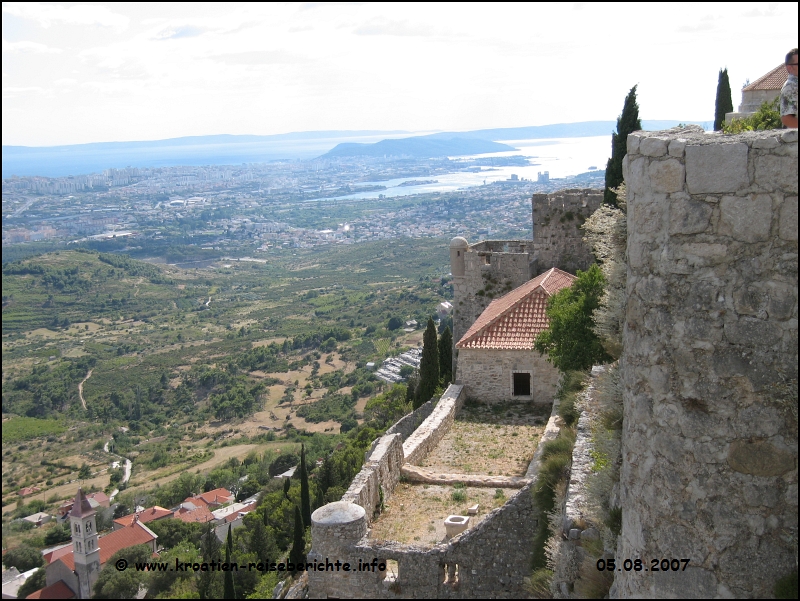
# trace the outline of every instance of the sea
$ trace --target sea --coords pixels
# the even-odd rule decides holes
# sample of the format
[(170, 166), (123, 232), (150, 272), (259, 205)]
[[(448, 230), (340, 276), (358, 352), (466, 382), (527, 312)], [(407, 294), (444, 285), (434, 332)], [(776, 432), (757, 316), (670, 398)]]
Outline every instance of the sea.
[[(390, 198), (425, 193), (446, 192), (508, 180), (515, 174), (519, 180), (537, 181), (540, 173), (549, 172), (550, 179), (569, 177), (598, 169), (603, 170), (611, 153), (611, 135), (593, 137), (520, 140), (497, 140), (516, 149), (507, 152), (449, 157), (455, 162), (481, 158), (499, 158), (505, 156), (523, 156), (529, 160), (529, 166), (483, 166), (480, 172), (460, 171), (444, 175), (407, 177), (380, 181), (362, 182), (364, 186), (385, 185), (385, 190), (363, 192), (306, 202), (316, 202), (334, 200)], [(435, 180), (435, 183), (426, 183), (418, 185), (401, 185), (407, 182)]]

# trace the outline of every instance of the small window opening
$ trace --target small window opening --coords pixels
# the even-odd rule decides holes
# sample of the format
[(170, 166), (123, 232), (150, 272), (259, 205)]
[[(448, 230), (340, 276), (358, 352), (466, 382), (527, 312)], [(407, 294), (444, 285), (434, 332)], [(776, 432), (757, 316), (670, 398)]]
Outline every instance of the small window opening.
[(527, 373), (513, 373), (513, 396), (531, 396), (531, 374)]

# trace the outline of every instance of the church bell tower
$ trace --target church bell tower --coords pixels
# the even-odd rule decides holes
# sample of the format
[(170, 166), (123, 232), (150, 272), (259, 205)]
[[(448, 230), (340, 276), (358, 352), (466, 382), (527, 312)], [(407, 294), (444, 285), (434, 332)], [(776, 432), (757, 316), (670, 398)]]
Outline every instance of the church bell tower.
[(82, 600), (91, 598), (93, 586), (99, 576), (100, 564), (98, 537), (96, 525), (96, 512), (92, 507), (83, 491), (79, 487), (70, 516), (71, 532), (73, 544), (73, 554), (76, 574), (79, 585), (79, 596)]

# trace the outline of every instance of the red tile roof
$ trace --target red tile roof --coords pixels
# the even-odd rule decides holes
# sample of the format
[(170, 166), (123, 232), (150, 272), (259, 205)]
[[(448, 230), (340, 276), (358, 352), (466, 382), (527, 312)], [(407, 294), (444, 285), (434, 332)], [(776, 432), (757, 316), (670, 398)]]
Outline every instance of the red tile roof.
[(138, 514), (138, 521), (142, 523), (146, 523), (164, 518), (172, 517), (173, 513), (171, 510), (158, 506), (154, 506), (136, 514), (131, 514), (114, 520), (114, 523), (123, 526), (128, 526), (133, 523)]
[(64, 582), (63, 580), (60, 580), (55, 583), (32, 593), (27, 596), (26, 599), (72, 599), (77, 598), (75, 594)]
[(185, 522), (196, 522), (203, 523), (212, 521), (215, 519), (213, 515), (206, 506), (201, 504), (195, 510), (190, 510), (182, 507), (174, 513), (174, 517)]
[[(157, 539), (157, 535), (145, 525), (135, 521), (134, 523), (121, 529), (115, 531), (99, 539), (98, 543), (100, 550), (100, 565), (104, 565), (113, 554), (123, 549), (142, 544), (148, 544)], [(71, 552), (59, 558), (70, 570), (75, 571), (74, 554)]]
[(493, 301), (484, 311), (455, 346), (460, 349), (530, 350), (537, 335), (547, 328), (549, 323), (545, 312), (548, 298), (560, 290), (570, 286), (577, 277), (556, 268), (552, 268), (500, 298)]
[(224, 518), (224, 522), (227, 523), (232, 522), (239, 518), (242, 514), (246, 514), (254, 510), (257, 506), (257, 502), (253, 502), (243, 507), (237, 512), (233, 512)]
[(788, 75), (784, 64), (781, 64), (742, 89), (742, 91), (771, 90), (780, 90), (785, 82), (787, 81)]
[(234, 498), (231, 492), (223, 488), (219, 488), (199, 495), (208, 505), (216, 504), (224, 504), (233, 501)]
[(68, 554), (71, 554), (73, 550), (71, 542), (44, 555), (45, 564), (48, 564), (55, 560)]

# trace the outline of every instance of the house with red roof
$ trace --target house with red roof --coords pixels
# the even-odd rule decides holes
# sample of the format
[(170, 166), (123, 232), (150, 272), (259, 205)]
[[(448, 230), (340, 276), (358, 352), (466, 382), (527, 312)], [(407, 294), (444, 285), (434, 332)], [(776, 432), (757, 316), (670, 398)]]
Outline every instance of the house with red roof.
[(755, 113), (763, 102), (771, 102), (779, 95), (783, 84), (787, 81), (788, 75), (784, 64), (782, 63), (751, 83), (745, 86), (742, 90), (742, 101), (738, 108), (738, 112), (727, 113), (725, 117), (726, 122), (730, 122), (733, 119), (739, 119), (744, 118)]
[(490, 303), (455, 346), (457, 350), (457, 380), (465, 386), (467, 398), (486, 403), (514, 401), (523, 402), (552, 403), (560, 378), (559, 371), (534, 350), (535, 337), (550, 326), (546, 311), (548, 299), (557, 292), (571, 285), (577, 277), (556, 268), (552, 268)]
[(153, 506), (142, 511), (130, 514), (114, 520), (114, 530), (118, 530), (130, 525), (136, 521), (145, 524), (162, 519), (173, 518), (174, 511), (158, 506)]
[(212, 522), (215, 518), (207, 506), (201, 503), (196, 504), (187, 500), (179, 506), (174, 512), (173, 517), (185, 522), (194, 522), (201, 523)]

